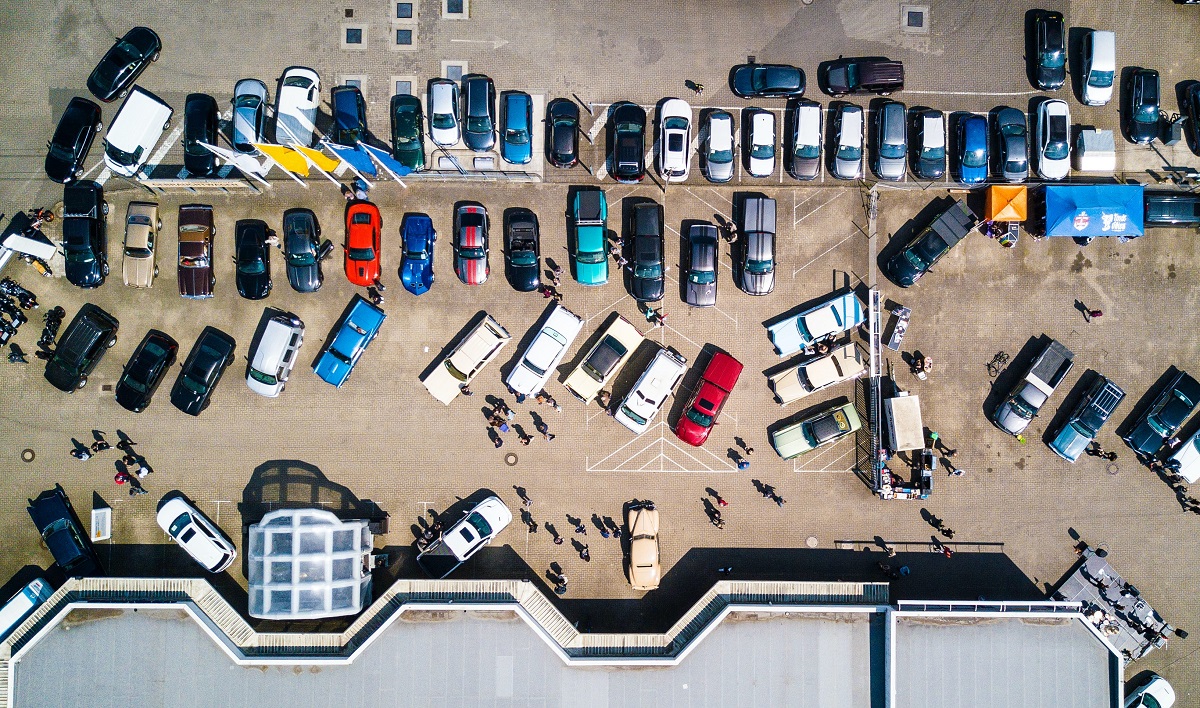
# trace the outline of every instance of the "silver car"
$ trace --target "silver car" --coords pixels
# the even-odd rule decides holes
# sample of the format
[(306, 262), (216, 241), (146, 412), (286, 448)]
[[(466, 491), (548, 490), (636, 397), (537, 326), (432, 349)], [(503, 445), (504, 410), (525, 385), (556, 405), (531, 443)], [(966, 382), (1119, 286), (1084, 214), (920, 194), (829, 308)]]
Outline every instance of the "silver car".
[(266, 106), (268, 99), (268, 90), (265, 83), (256, 79), (244, 79), (237, 82), (234, 91), (232, 117), (232, 144), (239, 153), (254, 153), (258, 150), (251, 143), (263, 143), (266, 117)]
[(878, 178), (882, 180), (899, 181), (903, 179), (906, 170), (907, 148), (907, 130), (906, 109), (903, 103), (888, 100), (873, 115), (875, 141), (875, 157), (872, 168)]
[(995, 126), (1001, 166), (1004, 179), (1010, 182), (1022, 182), (1027, 179), (1029, 170), (1028, 159), (1028, 132), (1025, 114), (1020, 110), (1005, 106), (995, 114)]
[(717, 292), (718, 253), (718, 232), (715, 226), (705, 223), (691, 225), (688, 233), (689, 249), (689, 265), (685, 286), (685, 300), (688, 305), (696, 307), (715, 307)]
[(863, 131), (863, 112), (860, 106), (852, 104), (844, 104), (839, 107), (835, 116), (835, 128), (837, 136), (836, 151), (833, 157), (832, 172), (836, 178), (844, 180), (856, 180), (862, 176)]
[(704, 149), (706, 176), (711, 182), (720, 183), (728, 182), (734, 175), (734, 121), (731, 114), (722, 110), (713, 110), (707, 115), (704, 133)]

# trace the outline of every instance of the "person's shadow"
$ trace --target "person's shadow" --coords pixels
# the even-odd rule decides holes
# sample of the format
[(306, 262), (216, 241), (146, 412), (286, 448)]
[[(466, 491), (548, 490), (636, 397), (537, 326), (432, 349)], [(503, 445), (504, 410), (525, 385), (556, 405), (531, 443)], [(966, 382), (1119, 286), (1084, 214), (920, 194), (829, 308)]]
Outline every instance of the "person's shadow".
[(1074, 308), (1081, 313), (1081, 314), (1085, 319), (1085, 323), (1088, 319), (1090, 311), (1086, 306), (1081, 300), (1076, 299), (1074, 302)]

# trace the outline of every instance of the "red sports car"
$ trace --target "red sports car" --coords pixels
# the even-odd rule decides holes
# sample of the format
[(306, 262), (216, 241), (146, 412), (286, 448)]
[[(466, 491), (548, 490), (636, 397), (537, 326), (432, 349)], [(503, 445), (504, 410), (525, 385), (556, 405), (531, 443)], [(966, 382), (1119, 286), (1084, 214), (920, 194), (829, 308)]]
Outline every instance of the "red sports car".
[(379, 209), (371, 202), (359, 201), (351, 204), (346, 211), (345, 271), (350, 282), (361, 287), (371, 286), (379, 278), (381, 270), (381, 239), (382, 221)]
[(716, 352), (703, 372), (699, 386), (687, 405), (684, 414), (680, 417), (674, 433), (684, 442), (694, 446), (701, 446), (706, 441), (719, 414), (737, 382), (744, 366), (731, 356), (722, 352)]

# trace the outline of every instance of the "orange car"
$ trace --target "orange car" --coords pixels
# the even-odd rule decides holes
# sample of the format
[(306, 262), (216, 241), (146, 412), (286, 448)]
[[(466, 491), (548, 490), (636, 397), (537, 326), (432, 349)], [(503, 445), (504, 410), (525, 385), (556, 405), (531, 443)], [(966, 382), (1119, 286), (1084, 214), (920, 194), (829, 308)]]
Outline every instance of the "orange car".
[(364, 287), (370, 286), (379, 278), (381, 270), (380, 260), (382, 220), (379, 210), (372, 202), (356, 201), (348, 207), (346, 214), (345, 270), (350, 283)]

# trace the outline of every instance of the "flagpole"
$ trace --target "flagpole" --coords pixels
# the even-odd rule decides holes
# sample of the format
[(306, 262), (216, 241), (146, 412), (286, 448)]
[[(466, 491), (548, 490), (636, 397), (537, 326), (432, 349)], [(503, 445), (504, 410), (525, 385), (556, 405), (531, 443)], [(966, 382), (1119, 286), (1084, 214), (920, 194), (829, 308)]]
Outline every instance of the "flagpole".
[(362, 147), (375, 164), (382, 169), (404, 188), (407, 189), (407, 186), (394, 171), (389, 168), (374, 152), (375, 148), (358, 140), (358, 145)]

